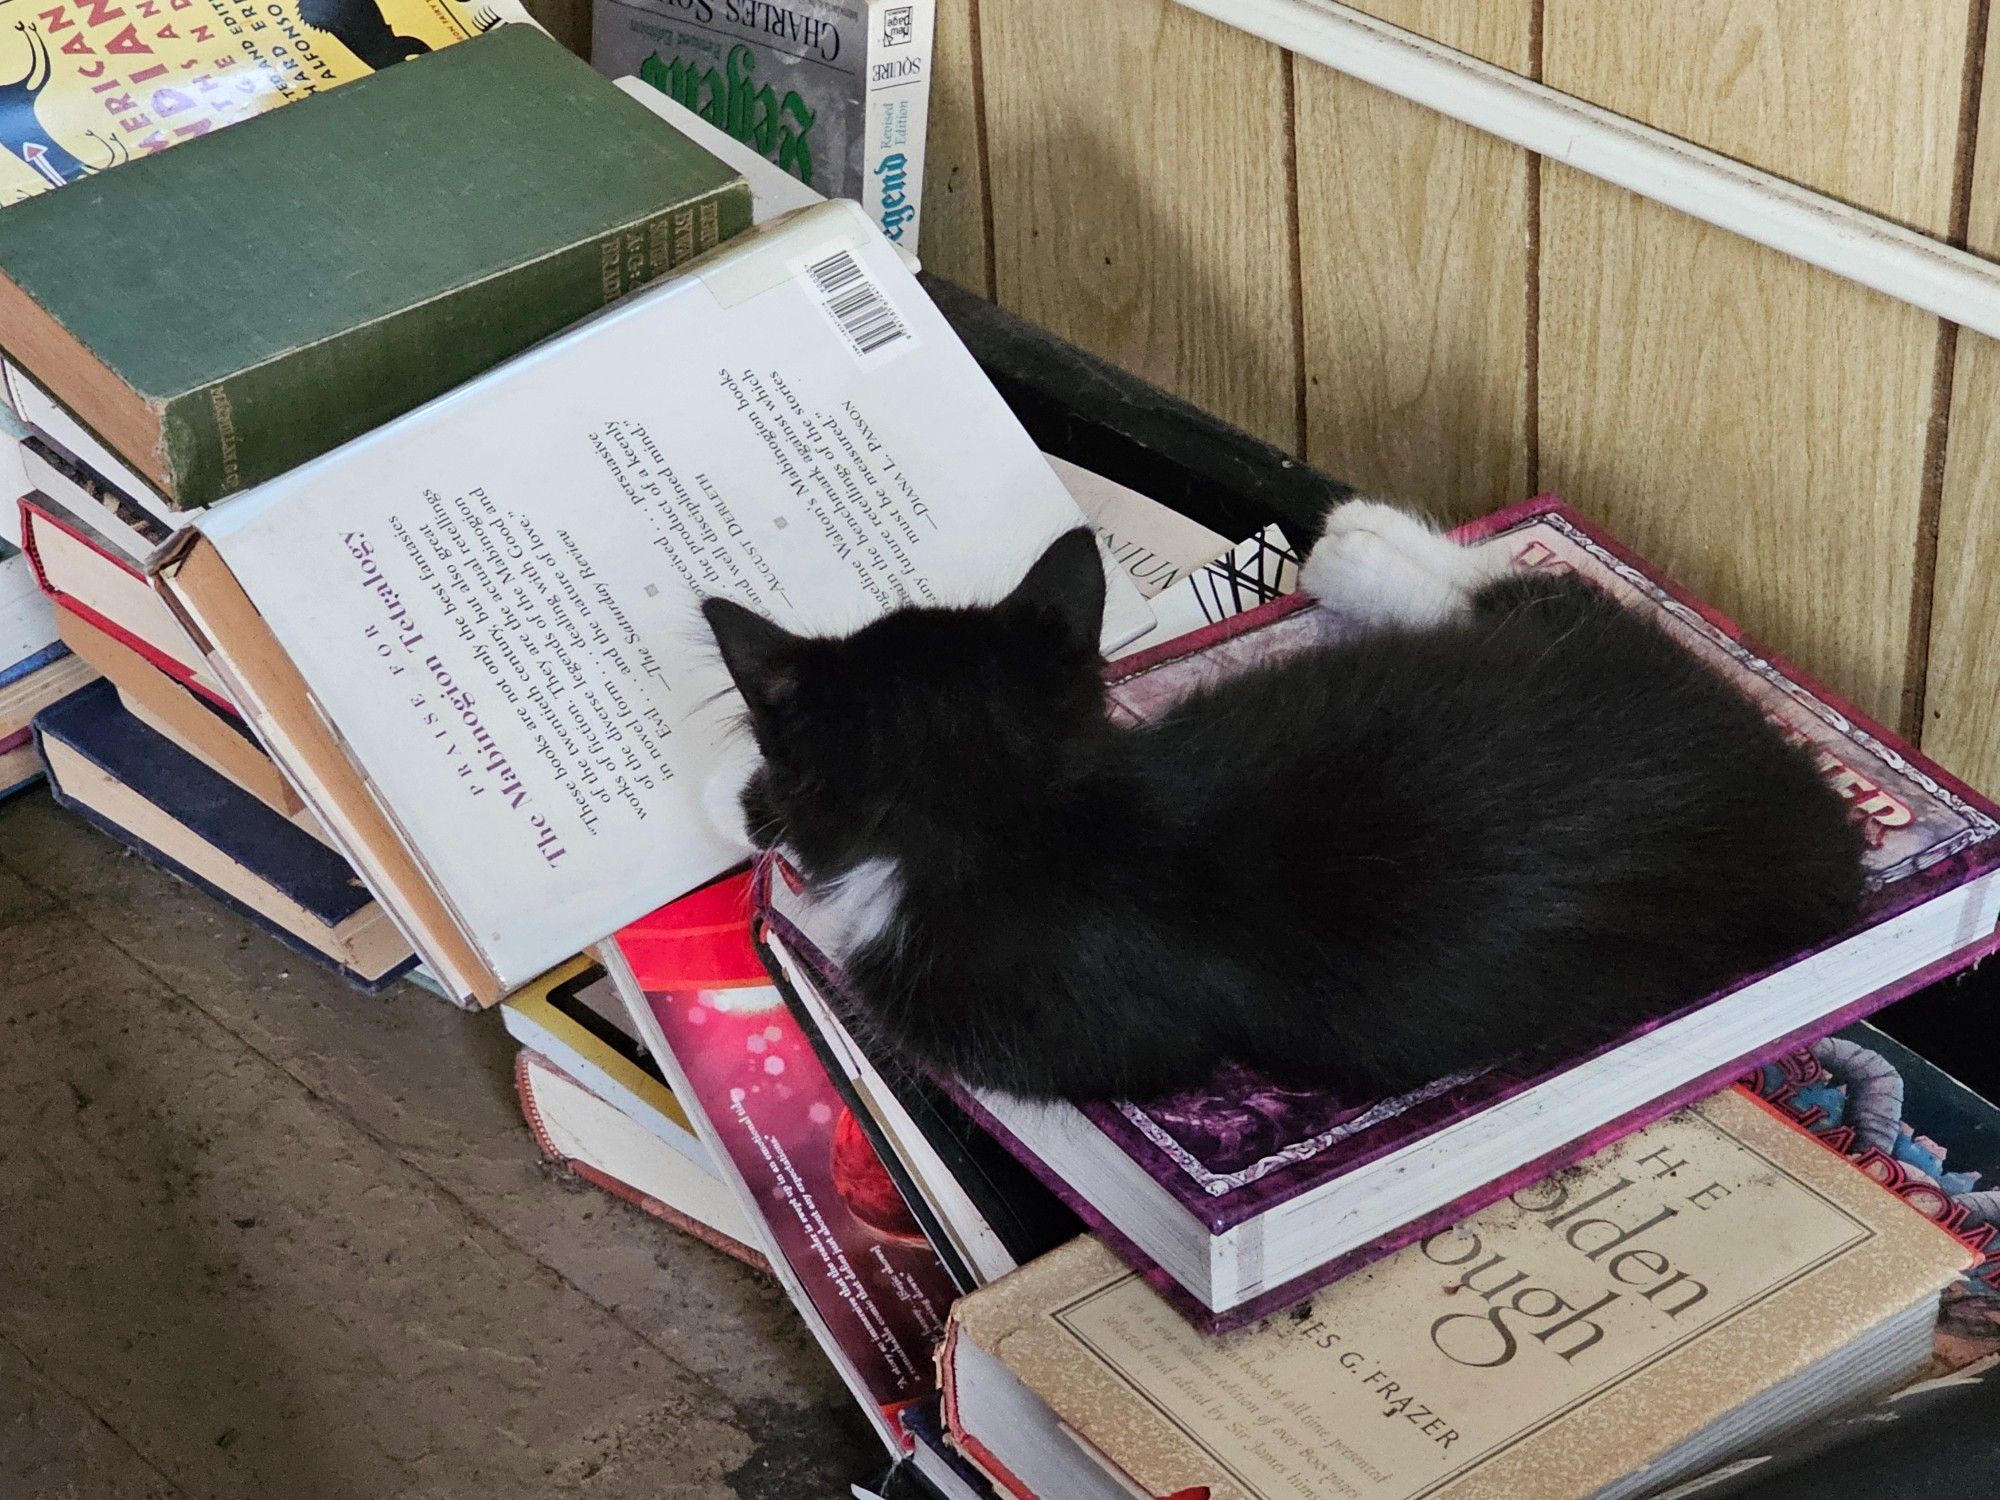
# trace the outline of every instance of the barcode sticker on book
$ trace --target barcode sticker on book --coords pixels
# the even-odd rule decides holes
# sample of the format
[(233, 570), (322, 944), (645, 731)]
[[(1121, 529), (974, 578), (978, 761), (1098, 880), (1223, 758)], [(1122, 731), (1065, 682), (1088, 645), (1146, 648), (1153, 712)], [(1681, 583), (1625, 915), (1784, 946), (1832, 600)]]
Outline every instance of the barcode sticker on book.
[(858, 360), (869, 364), (912, 347), (916, 341), (886, 293), (850, 250), (839, 250), (802, 265), (817, 295), (820, 307), (843, 335)]

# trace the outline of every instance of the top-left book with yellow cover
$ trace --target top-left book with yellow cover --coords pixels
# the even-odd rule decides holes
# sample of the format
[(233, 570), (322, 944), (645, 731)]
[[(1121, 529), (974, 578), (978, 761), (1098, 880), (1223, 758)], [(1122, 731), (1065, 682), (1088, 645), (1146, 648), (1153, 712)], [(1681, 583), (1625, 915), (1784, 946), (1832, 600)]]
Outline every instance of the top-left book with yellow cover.
[(278, 475), (435, 397), (749, 227), (752, 203), (744, 179), (534, 28), (514, 24), (0, 211), (0, 349), (175, 508), (200, 507)]
[(510, 23), (536, 24), (518, 0), (171, 0), (167, 3), (82, 0), (73, 6), (40, 7), (0, 32), (0, 77), (10, 80), (0, 140), (0, 205), (50, 191)]

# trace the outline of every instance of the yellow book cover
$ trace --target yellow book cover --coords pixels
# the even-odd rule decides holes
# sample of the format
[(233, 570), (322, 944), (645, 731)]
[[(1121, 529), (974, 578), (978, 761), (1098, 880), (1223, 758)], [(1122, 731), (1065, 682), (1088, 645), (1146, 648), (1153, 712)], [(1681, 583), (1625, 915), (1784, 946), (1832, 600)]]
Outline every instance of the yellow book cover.
[(51, 4), (20, 4), (11, 25), (0, 24), (0, 119), (0, 202), (18, 201), (481, 33), (505, 22), (532, 22), (517, 0), (56, 0)]
[[(954, 1432), (983, 1464), (1002, 1470), (1018, 1438), (993, 1418), (994, 1362), (1045, 1402), (1081, 1450), (1093, 1447), (1150, 1497), (1200, 1492), (1213, 1500), (1297, 1500), (1301, 1497), (1488, 1500), (1646, 1493), (1694, 1465), (1696, 1439), (1725, 1451), (1777, 1430), (1804, 1410), (1914, 1377), (1927, 1357), (1936, 1296), (1972, 1258), (1962, 1245), (1819, 1143), (1733, 1089), (1656, 1124), (1240, 1334), (1206, 1339), (1095, 1239), (1078, 1240), (960, 1303), (947, 1343), (945, 1387)], [(1867, 1340), (1868, 1360), (1837, 1360)]]
[(502, 1003), (506, 1026), (519, 1042), (578, 1072), (585, 1081), (616, 1097), (620, 1093), (659, 1115), (694, 1142), (693, 1128), (683, 1107), (665, 1082), (634, 1061), (644, 1050), (637, 1042), (627, 1049), (614, 1044), (604, 1024), (591, 1025), (591, 1010), (583, 991), (606, 981), (603, 969), (587, 958), (579, 957), (559, 966)]

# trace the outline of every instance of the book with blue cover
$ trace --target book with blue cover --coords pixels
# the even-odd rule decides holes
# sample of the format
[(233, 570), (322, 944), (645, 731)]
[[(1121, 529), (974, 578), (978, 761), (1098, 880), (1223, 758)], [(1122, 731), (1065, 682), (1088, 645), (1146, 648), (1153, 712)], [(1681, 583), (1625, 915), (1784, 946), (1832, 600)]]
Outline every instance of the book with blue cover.
[(111, 684), (99, 680), (41, 711), (34, 723), (36, 737), (57, 800), (141, 856), (222, 901), (301, 953), (335, 969), (363, 989), (378, 990), (399, 977), (415, 962), (408, 943), (337, 853), (128, 714)]

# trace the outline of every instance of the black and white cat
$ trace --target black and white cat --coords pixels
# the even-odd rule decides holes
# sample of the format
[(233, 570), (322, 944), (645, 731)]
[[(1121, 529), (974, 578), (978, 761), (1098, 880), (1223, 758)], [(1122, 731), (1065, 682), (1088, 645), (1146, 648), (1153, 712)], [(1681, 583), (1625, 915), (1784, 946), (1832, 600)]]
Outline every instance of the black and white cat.
[(783, 845), (808, 882), (870, 1023), (915, 1057), (981, 1085), (1029, 1096), (1147, 1096), (1194, 1084), (1230, 1058), (1283, 1080), (1378, 1096), (1502, 1058), (1568, 1050), (1612, 1035), (1842, 928), (1862, 895), (1861, 837), (1803, 752), (1787, 745), (1748, 702), (1650, 624), (1574, 578), (1513, 572), (1491, 552), (1460, 548), (1395, 508), (1357, 500), (1336, 508), (1302, 572), (1307, 591), (1377, 627), (1362, 637), (1268, 664), (1203, 690), (1141, 728), (1107, 720), (1097, 647), (1105, 586), (1097, 547), (1083, 529), (1059, 538), (998, 605), (898, 611), (841, 640), (799, 637), (720, 599), (703, 606), (764, 758), (742, 798), (753, 842)]

